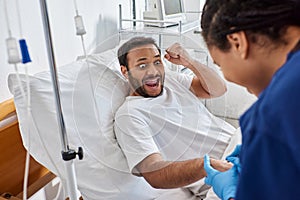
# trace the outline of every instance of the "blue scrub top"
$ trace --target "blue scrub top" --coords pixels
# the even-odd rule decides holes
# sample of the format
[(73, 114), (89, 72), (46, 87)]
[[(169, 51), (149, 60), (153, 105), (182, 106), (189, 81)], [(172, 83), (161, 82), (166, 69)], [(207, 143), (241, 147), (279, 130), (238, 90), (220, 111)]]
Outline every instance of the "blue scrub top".
[(289, 54), (287, 62), (277, 71), (268, 87), (261, 93), (257, 101), (240, 119), (240, 124), (243, 136), (242, 139), (242, 147), (240, 155), (242, 166), (238, 187), (236, 199), (241, 200), (277, 200), (293, 200), (300, 199), (300, 50)]

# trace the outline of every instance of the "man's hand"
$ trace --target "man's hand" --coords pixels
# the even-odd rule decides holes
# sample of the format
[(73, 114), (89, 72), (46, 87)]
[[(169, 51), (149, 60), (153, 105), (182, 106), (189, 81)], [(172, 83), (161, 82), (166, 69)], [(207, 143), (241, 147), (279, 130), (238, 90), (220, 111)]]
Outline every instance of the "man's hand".
[(211, 158), (210, 161), (211, 166), (215, 169), (222, 172), (226, 171), (233, 167), (233, 164), (230, 162), (226, 161), (218, 160)]
[(207, 174), (207, 176), (205, 179), (205, 183), (212, 186), (215, 193), (223, 200), (228, 200), (231, 198), (235, 198), (236, 191), (238, 179), (238, 172), (237, 167), (235, 164), (231, 169), (227, 170), (229, 171), (221, 172), (213, 168), (210, 164), (210, 159), (208, 155), (205, 155), (204, 160), (204, 168)]
[(193, 60), (188, 53), (179, 43), (178, 43), (173, 44), (173, 45), (166, 49), (167, 54), (165, 56), (166, 59), (172, 63), (179, 65), (184, 65), (182, 66), (188, 67), (192, 64), (191, 63)]
[(165, 56), (166, 59), (172, 63), (179, 65), (183, 65), (185, 67), (190, 69), (196, 76), (193, 77), (192, 83), (190, 89), (197, 97), (203, 98), (207, 98), (218, 97), (222, 95), (226, 92), (226, 85), (223, 79), (219, 76), (217, 72), (203, 64), (192, 58), (184, 48), (180, 44), (176, 43), (170, 47), (166, 50), (167, 54)]

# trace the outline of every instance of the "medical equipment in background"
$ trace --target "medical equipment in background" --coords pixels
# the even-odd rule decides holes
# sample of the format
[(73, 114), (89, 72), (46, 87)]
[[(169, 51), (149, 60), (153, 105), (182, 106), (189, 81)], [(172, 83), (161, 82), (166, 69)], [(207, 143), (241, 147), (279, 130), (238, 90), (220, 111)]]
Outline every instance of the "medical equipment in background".
[[(50, 65), (50, 69), (54, 91), (55, 96), (55, 100), (57, 112), (57, 117), (60, 127), (60, 132), (62, 147), (62, 157), (65, 162), (65, 165), (67, 173), (67, 190), (70, 200), (78, 199), (77, 194), (77, 182), (75, 172), (75, 168), (73, 160), (78, 154), (79, 160), (83, 159), (83, 151), (81, 147), (79, 147), (77, 152), (74, 150), (69, 148), (68, 140), (64, 121), (61, 104), (60, 96), (59, 83), (57, 77), (55, 58), (53, 48), (49, 18), (46, 0), (40, 0), (40, 9), (41, 7), (43, 25), (47, 49), (48, 59)], [(75, 22), (77, 26), (78, 24), (77, 35), (81, 35), (85, 34), (85, 29), (84, 31), (82, 19), (78, 16), (75, 17)]]
[[(28, 94), (30, 94), (30, 88), (29, 83), (28, 70), (27, 65), (24, 64), (31, 62), (30, 56), (28, 50), (26, 41), (23, 37), (23, 33), (21, 24), (20, 9), (18, 1), (16, 1), (18, 18), (19, 28), (21, 39), (19, 40), (19, 44), (22, 57), (22, 60), (20, 57), (18, 47), (16, 40), (12, 35), (8, 17), (7, 6), (6, 1), (4, 0), (4, 11), (7, 24), (7, 27), (9, 38), (6, 39), (7, 52), (8, 56), (8, 63), (14, 65), (15, 71), (17, 75), (18, 84), (21, 85), (18, 68), (17, 64), (21, 62), (25, 65), (25, 73), (27, 81), (27, 82), (26, 86)], [(28, 182), (29, 168), (30, 156), (29, 151), (26, 152), (25, 167), (24, 173), (23, 188), (23, 200), (27, 200), (27, 188)], [(25, 94), (25, 93), (22, 87), (20, 87), (21, 89), (22, 96), (24, 99), (26, 103), (27, 113), (27, 119), (28, 123), (31, 118), (31, 114), (30, 107), (31, 109), (30, 100), (30, 95), (27, 95), (27, 100)], [(28, 130), (28, 133), (30, 133), (30, 130)]]
[(165, 27), (177, 25), (178, 25), (180, 21), (182, 23), (186, 22), (186, 18), (184, 8), (183, 0), (148, 0), (147, 10), (143, 12), (143, 19), (146, 20), (155, 20), (166, 21), (162, 23), (145, 22), (145, 25), (152, 26)]
[[(67, 174), (67, 194), (71, 200), (78, 199), (77, 194), (77, 184), (74, 165), (73, 160), (78, 155), (80, 161), (83, 157), (83, 151), (81, 147), (79, 147), (77, 152), (74, 150), (69, 148), (65, 125), (62, 110), (60, 96), (59, 83), (57, 77), (55, 59), (53, 49), (50, 25), (46, 0), (40, 0), (40, 7), (42, 14), (42, 18), (45, 37), (46, 42), (47, 52), (51, 75), (55, 98), (56, 110), (57, 118), (60, 129), (59, 129), (62, 148), (63, 149), (61, 153), (64, 161), (65, 167)], [(8, 64), (14, 64), (17, 77), (17, 81), (21, 91), (23, 97), (26, 98), (26, 96), (23, 88), (21, 82), (17, 66), (17, 63), (23, 62), (24, 64), (32, 61), (31, 60), (28, 52), (27, 45), (25, 39), (21, 39), (19, 43), (21, 50), (22, 56), (23, 58), (21, 60), (16, 39), (12, 37), (10, 28), (9, 24), (7, 8), (5, 0), (4, 0), (4, 4), (5, 14), (7, 21), (7, 27), (9, 38), (6, 40), (8, 57)], [(74, 3), (76, 14), (74, 18), (75, 22), (76, 31), (76, 35), (81, 37), (82, 46), (84, 54), (88, 68), (89, 68), (89, 64), (85, 47), (83, 35), (87, 33), (84, 27), (82, 16), (80, 16), (77, 7), (76, 0), (74, 0)], [(23, 200), (27, 199), (27, 184), (28, 180), (29, 164), (30, 153), (29, 144), (27, 152), (25, 170), (23, 190)], [(24, 99), (27, 104), (27, 110), (28, 116), (27, 118), (29, 121), (31, 112), (30, 105), (30, 95), (27, 95), (27, 101)], [(19, 25), (21, 34), (22, 37), (22, 32), (20, 12), (18, 1), (16, 1), (18, 12)], [(26, 67), (26, 75), (27, 79), (26, 83), (27, 87), (27, 94), (30, 94), (30, 88), (28, 75)], [(91, 87), (92, 89), (93, 87), (90, 77), (89, 76)], [(94, 99), (93, 98), (96, 109), (98, 110)]]
[[(21, 38), (19, 41), (19, 43), (21, 51), (22, 58), (22, 62), (25, 66), (25, 71), (27, 82), (27, 90), (28, 94), (30, 94), (30, 89), (28, 73), (28, 69), (26, 65), (24, 64), (31, 62), (31, 59), (28, 50), (26, 41), (23, 36), (22, 26), (21, 26), (20, 7), (19, 2), (20, 1), (16, 0), (17, 8), (18, 19), (20, 34)], [(30, 154), (28, 150), (26, 153), (25, 170), (24, 174), (23, 191), (23, 200), (27, 199), (27, 189), (29, 172)], [(27, 95), (27, 114), (28, 122), (31, 118), (31, 109), (30, 96), (31, 95)], [(30, 130), (27, 131), (30, 133)]]
[[(132, 0), (132, 18), (135, 19), (136, 19), (136, 1), (134, 0)], [(136, 22), (134, 20), (133, 22), (133, 26), (135, 27), (136, 26)]]

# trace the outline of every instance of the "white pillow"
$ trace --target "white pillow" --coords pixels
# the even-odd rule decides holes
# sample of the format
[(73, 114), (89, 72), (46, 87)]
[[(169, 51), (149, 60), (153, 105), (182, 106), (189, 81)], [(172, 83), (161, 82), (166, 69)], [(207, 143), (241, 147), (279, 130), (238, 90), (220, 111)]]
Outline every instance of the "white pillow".
[[(224, 119), (224, 118), (230, 120), (234, 120), (238, 123), (238, 121), (240, 117), (257, 99), (254, 95), (249, 93), (246, 89), (246, 88), (240, 86), (234, 83), (226, 81), (227, 87), (227, 92), (223, 95), (220, 97), (206, 100), (206, 106), (212, 114), (213, 114)], [(239, 123), (235, 126), (238, 127)]]

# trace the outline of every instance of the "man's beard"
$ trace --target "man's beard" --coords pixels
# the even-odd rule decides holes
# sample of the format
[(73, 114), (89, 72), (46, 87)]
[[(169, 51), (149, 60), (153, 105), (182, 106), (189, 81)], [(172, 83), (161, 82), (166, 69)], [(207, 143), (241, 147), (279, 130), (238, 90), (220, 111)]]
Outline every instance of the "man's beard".
[(129, 82), (134, 89), (134, 92), (141, 96), (145, 97), (146, 98), (156, 97), (161, 95), (163, 91), (164, 83), (165, 74), (164, 76), (158, 75), (149, 77), (149, 76), (146, 78), (153, 78), (157, 77), (160, 78), (161, 86), (161, 90), (159, 94), (155, 95), (149, 95), (145, 89), (143, 85), (140, 84), (138, 80), (134, 78), (130, 72), (129, 70), (128, 74), (128, 78)]

